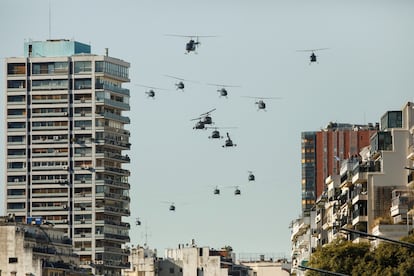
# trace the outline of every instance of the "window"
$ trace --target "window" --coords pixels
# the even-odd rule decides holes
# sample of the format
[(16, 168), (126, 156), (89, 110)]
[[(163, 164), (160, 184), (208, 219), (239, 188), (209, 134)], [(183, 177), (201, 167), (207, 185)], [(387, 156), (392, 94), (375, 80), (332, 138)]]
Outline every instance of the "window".
[(26, 73), (25, 63), (11, 63), (9, 64), (8, 65), (8, 75), (21, 75)]
[(91, 72), (92, 70), (91, 66), (91, 61), (76, 61), (75, 64), (74, 69), (75, 73)]
[(18, 262), (18, 258), (16, 257), (10, 257), (9, 259), (9, 263), (17, 263)]

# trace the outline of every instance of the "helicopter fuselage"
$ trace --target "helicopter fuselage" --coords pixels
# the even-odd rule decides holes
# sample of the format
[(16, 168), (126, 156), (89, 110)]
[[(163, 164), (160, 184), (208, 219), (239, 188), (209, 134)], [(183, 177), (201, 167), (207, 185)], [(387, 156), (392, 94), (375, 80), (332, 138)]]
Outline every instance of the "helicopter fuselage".
[(176, 84), (177, 89), (184, 90), (185, 86), (183, 82), (181, 80), (180, 82)]
[(198, 40), (197, 42), (192, 39), (186, 44), (186, 51), (188, 52), (195, 51), (198, 44), (199, 44)]
[(192, 128), (195, 129), (205, 129), (205, 123), (201, 121), (198, 121), (194, 127)]

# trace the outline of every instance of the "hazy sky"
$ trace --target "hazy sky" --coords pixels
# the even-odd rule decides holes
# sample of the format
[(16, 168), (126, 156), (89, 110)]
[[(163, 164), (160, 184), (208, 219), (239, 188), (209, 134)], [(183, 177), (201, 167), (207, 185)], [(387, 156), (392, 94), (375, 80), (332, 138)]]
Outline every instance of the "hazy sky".
[[(369, 1), (219, 0), (202, 1), (198, 0), (58, 1), (43, 1), (1, 0), (0, 5), (0, 57), (22, 56), (24, 40), (73, 39), (91, 45), (93, 54), (104, 54), (109, 47), (109, 55), (130, 62), (130, 83), (124, 86), (131, 90), (130, 130), (132, 147), (128, 154), (133, 161), (127, 166), (131, 171), (131, 215), (128, 219), (132, 224), (137, 216), (143, 221), (141, 226), (132, 226), (130, 234), (132, 244), (142, 244), (147, 240), (150, 247), (161, 251), (195, 239), (197, 245), (218, 248), (229, 244), (238, 253), (259, 253), (290, 254), (290, 222), (298, 217), (301, 211), (301, 132), (321, 129), (330, 121), (346, 123), (376, 123), (387, 110), (400, 110), (406, 102), (414, 100), (414, 35), (414, 2), (410, 0)], [(221, 130), (223, 135), (228, 130), (237, 148), (221, 148), (225, 141), (208, 139), (211, 130), (194, 130), (192, 119), (214, 108), (212, 116), (216, 126), (238, 128)], [(197, 54), (184, 55), (187, 38), (166, 36), (165, 34), (217, 36), (202, 39)], [(267, 112), (257, 111), (255, 100), (241, 96), (264, 97), (283, 97), (279, 100), (267, 100)], [(146, 97), (145, 89), (134, 84), (167, 88), (171, 90), (157, 93), (155, 101)], [(236, 85), (241, 87), (229, 88), (229, 99), (220, 98), (216, 88), (205, 83)], [(184, 92), (175, 91), (175, 79), (169, 78), (165, 74), (200, 82), (188, 83)], [(296, 50), (330, 48), (317, 53), (319, 63), (309, 64), (309, 53)], [(4, 95), (4, 66), (0, 67), (0, 87)], [(257, 180), (250, 184), (247, 179), (249, 169), (254, 172)], [(221, 187), (221, 196), (213, 195), (214, 186)], [(167, 202), (174, 202), (177, 210), (171, 213)], [(238, 198), (233, 194), (236, 185), (242, 192)], [(49, 2), (52, 12), (49, 18)]]

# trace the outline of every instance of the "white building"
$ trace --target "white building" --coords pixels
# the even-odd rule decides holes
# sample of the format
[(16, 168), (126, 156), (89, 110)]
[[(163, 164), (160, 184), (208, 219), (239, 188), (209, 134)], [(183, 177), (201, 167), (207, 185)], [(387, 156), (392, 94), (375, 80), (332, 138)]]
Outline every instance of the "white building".
[(162, 258), (156, 258), (156, 252), (145, 247), (132, 248), (130, 257), (131, 269), (124, 269), (124, 275), (129, 276), (219, 276), (226, 276), (230, 275), (239, 276), (253, 276), (252, 271), (249, 267), (235, 263), (235, 255), (230, 247), (228, 247), (218, 250), (211, 249), (208, 247), (200, 247), (196, 246), (193, 239), (192, 244), (179, 244), (178, 249), (165, 249), (165, 256)]
[(142, 247), (138, 245), (137, 247), (132, 247), (131, 252), (129, 257), (129, 261), (131, 265), (131, 269), (124, 269), (123, 274), (125, 276), (155, 276), (157, 272), (157, 267), (158, 261), (157, 254), (156, 250), (149, 249), (147, 246)]
[(73, 242), (75, 252), (80, 255), (81, 263), (86, 267), (92, 267), (95, 275), (120, 275), (121, 268), (129, 267), (127, 251), (122, 246), (129, 241), (129, 224), (122, 221), (123, 217), (129, 216), (129, 171), (122, 168), (124, 163), (129, 163), (129, 157), (122, 152), (130, 149), (129, 137), (131, 133), (123, 128), (129, 122), (129, 118), (124, 116), (124, 112), (129, 110), (129, 89), (122, 88), (122, 84), (129, 81), (128, 75), (129, 63), (107, 55), (96, 55), (91, 53), (89, 45), (69, 40), (27, 41), (24, 46), (24, 56), (7, 58), (5, 65), (6, 100), (4, 104), (7, 121), (5, 134), (6, 142), (5, 209), (7, 213), (15, 214), (16, 221), (24, 222), (32, 216), (54, 223), (56, 228), (64, 230)]
[(278, 259), (276, 260), (272, 258), (269, 259), (265, 259), (265, 255), (260, 255), (260, 258), (256, 260), (239, 260), (240, 264), (248, 267), (252, 269), (251, 275), (254, 276), (289, 276), (291, 269), (291, 263), (286, 260), (288, 259)]
[(73, 253), (71, 241), (64, 232), (55, 229), (51, 226), (41, 225), (31, 225), (15, 223), (14, 220), (2, 217), (0, 220), (0, 243), (3, 247), (0, 251), (0, 275), (66, 275), (70, 276), (81, 275), (90, 275), (90, 271), (79, 268), (79, 257)]

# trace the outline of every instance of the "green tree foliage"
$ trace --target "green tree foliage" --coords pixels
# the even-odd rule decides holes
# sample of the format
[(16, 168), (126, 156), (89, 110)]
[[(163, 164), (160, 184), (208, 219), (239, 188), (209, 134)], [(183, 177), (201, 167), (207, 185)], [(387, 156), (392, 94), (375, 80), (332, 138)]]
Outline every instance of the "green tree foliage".
[[(350, 275), (367, 276), (392, 276), (396, 275), (401, 276), (405, 276), (414, 275), (414, 248), (409, 248), (396, 244), (387, 242), (383, 242), (375, 249), (371, 250), (369, 243), (354, 243), (339, 239), (323, 247), (318, 248), (312, 255), (308, 266), (314, 268)], [(403, 241), (414, 244), (414, 236), (413, 234), (403, 239)], [(309, 271), (305, 274), (308, 276), (320, 276), (319, 272)]]

